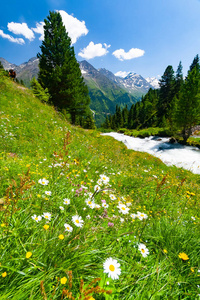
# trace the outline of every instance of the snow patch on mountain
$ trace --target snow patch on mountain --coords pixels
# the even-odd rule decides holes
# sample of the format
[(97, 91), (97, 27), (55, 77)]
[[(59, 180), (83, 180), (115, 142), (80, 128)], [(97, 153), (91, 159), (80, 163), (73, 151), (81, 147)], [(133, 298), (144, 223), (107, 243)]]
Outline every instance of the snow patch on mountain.
[(146, 78), (146, 81), (152, 86), (156, 89), (158, 89), (160, 87), (159, 84), (159, 80), (155, 77), (150, 77)]

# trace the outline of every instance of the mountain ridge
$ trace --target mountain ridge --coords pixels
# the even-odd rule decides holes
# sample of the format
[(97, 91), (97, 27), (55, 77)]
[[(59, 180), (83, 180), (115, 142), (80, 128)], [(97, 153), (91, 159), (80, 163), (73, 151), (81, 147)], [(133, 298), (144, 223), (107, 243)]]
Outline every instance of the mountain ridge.
[[(130, 109), (131, 105), (135, 103), (140, 100), (141, 96), (147, 93), (150, 88), (155, 88), (150, 83), (150, 78), (149, 82), (140, 75), (134, 73), (130, 73), (124, 78), (115, 75), (110, 71), (104, 68), (97, 69), (93, 67), (90, 63), (84, 60), (79, 63), (81, 72), (85, 82), (88, 87), (89, 93), (91, 100), (90, 106), (91, 110), (95, 112), (95, 120), (98, 127), (102, 122), (104, 122), (106, 115), (115, 113), (116, 105), (123, 107), (127, 105), (128, 109)], [(16, 71), (18, 80), (23, 80), (24, 84), (28, 87), (30, 87), (30, 82), (34, 76), (37, 78), (39, 70), (39, 59), (36, 57), (32, 57), (32, 58), (18, 66), (14, 64), (10, 63), (3, 58), (0, 58), (0, 60), (6, 70), (13, 69)]]

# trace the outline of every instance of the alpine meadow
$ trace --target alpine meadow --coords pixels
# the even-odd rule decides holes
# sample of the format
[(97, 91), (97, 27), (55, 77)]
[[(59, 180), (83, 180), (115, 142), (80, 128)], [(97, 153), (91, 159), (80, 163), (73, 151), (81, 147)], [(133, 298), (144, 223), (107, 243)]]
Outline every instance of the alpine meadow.
[[(200, 176), (181, 168), (166, 166), (161, 160), (146, 153), (130, 150), (122, 143), (110, 137), (102, 135), (100, 129), (96, 129), (91, 109), (88, 88), (83, 79), (70, 39), (63, 25), (61, 15), (57, 12), (50, 12), (44, 23), (44, 39), (40, 48), (38, 78), (32, 80), (30, 89), (12, 79), (0, 63), (0, 240), (0, 300), (59, 300), (63, 299), (82, 300), (198, 300), (200, 296), (200, 242), (199, 238), (200, 218), (200, 197), (199, 192)], [(183, 79), (180, 64), (179, 68), (181, 75), (175, 79), (172, 68), (168, 67), (160, 81), (160, 89), (151, 90), (130, 109), (117, 107), (116, 114), (106, 119), (103, 130), (111, 129), (111, 120), (115, 130), (123, 126), (123, 122), (115, 124), (113, 120), (126, 120), (127, 129), (137, 134), (137, 129), (152, 127), (156, 130), (158, 125), (166, 131), (172, 130), (170, 120), (176, 119), (176, 130), (184, 141), (188, 141), (191, 134), (191, 127), (199, 123), (199, 106), (200, 68), (198, 60), (189, 72), (187, 78)], [(149, 119), (135, 127), (133, 122), (139, 120), (139, 115), (145, 117), (149, 114)], [(137, 114), (137, 118), (131, 119), (129, 112)], [(170, 111), (173, 103), (176, 110)], [(141, 112), (145, 107), (147, 114)]]

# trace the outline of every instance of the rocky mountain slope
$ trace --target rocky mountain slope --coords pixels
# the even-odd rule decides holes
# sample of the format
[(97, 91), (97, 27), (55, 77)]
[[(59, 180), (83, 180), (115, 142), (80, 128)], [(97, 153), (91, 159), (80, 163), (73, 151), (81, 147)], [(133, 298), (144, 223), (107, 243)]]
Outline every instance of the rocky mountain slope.
[[(106, 114), (111, 114), (115, 112), (116, 105), (123, 107), (126, 105), (130, 108), (132, 104), (137, 102), (143, 94), (147, 93), (150, 88), (154, 88), (153, 81), (149, 80), (152, 78), (146, 80), (140, 75), (134, 73), (130, 73), (124, 78), (116, 76), (108, 70), (102, 68), (98, 70), (94, 68), (91, 64), (84, 60), (84, 61), (79, 62), (81, 71), (85, 81), (88, 87), (91, 100), (90, 108), (94, 111), (95, 115), (95, 119), (98, 126), (104, 121)], [(30, 87), (30, 82), (33, 77), (37, 77), (39, 70), (38, 64), (39, 62), (38, 58), (34, 57), (27, 62), (23, 63), (18, 66), (14, 64), (10, 63), (3, 58), (0, 58), (0, 60), (6, 70), (13, 69), (16, 71), (18, 80), (23, 80), (26, 86)]]

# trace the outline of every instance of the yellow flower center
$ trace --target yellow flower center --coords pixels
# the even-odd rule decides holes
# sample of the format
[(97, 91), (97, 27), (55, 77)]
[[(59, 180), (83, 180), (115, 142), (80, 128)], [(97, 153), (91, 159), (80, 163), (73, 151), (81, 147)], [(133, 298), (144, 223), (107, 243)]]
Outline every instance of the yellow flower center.
[(145, 253), (145, 250), (143, 249), (140, 250), (142, 251), (140, 252)]
[(77, 223), (79, 223), (79, 220), (74, 221)]
[(36, 217), (35, 219), (37, 222), (38, 218), (38, 217)]
[(125, 207), (122, 207), (122, 210), (125, 210)]
[(110, 265), (109, 268), (110, 271), (114, 272), (115, 268), (113, 265)]

